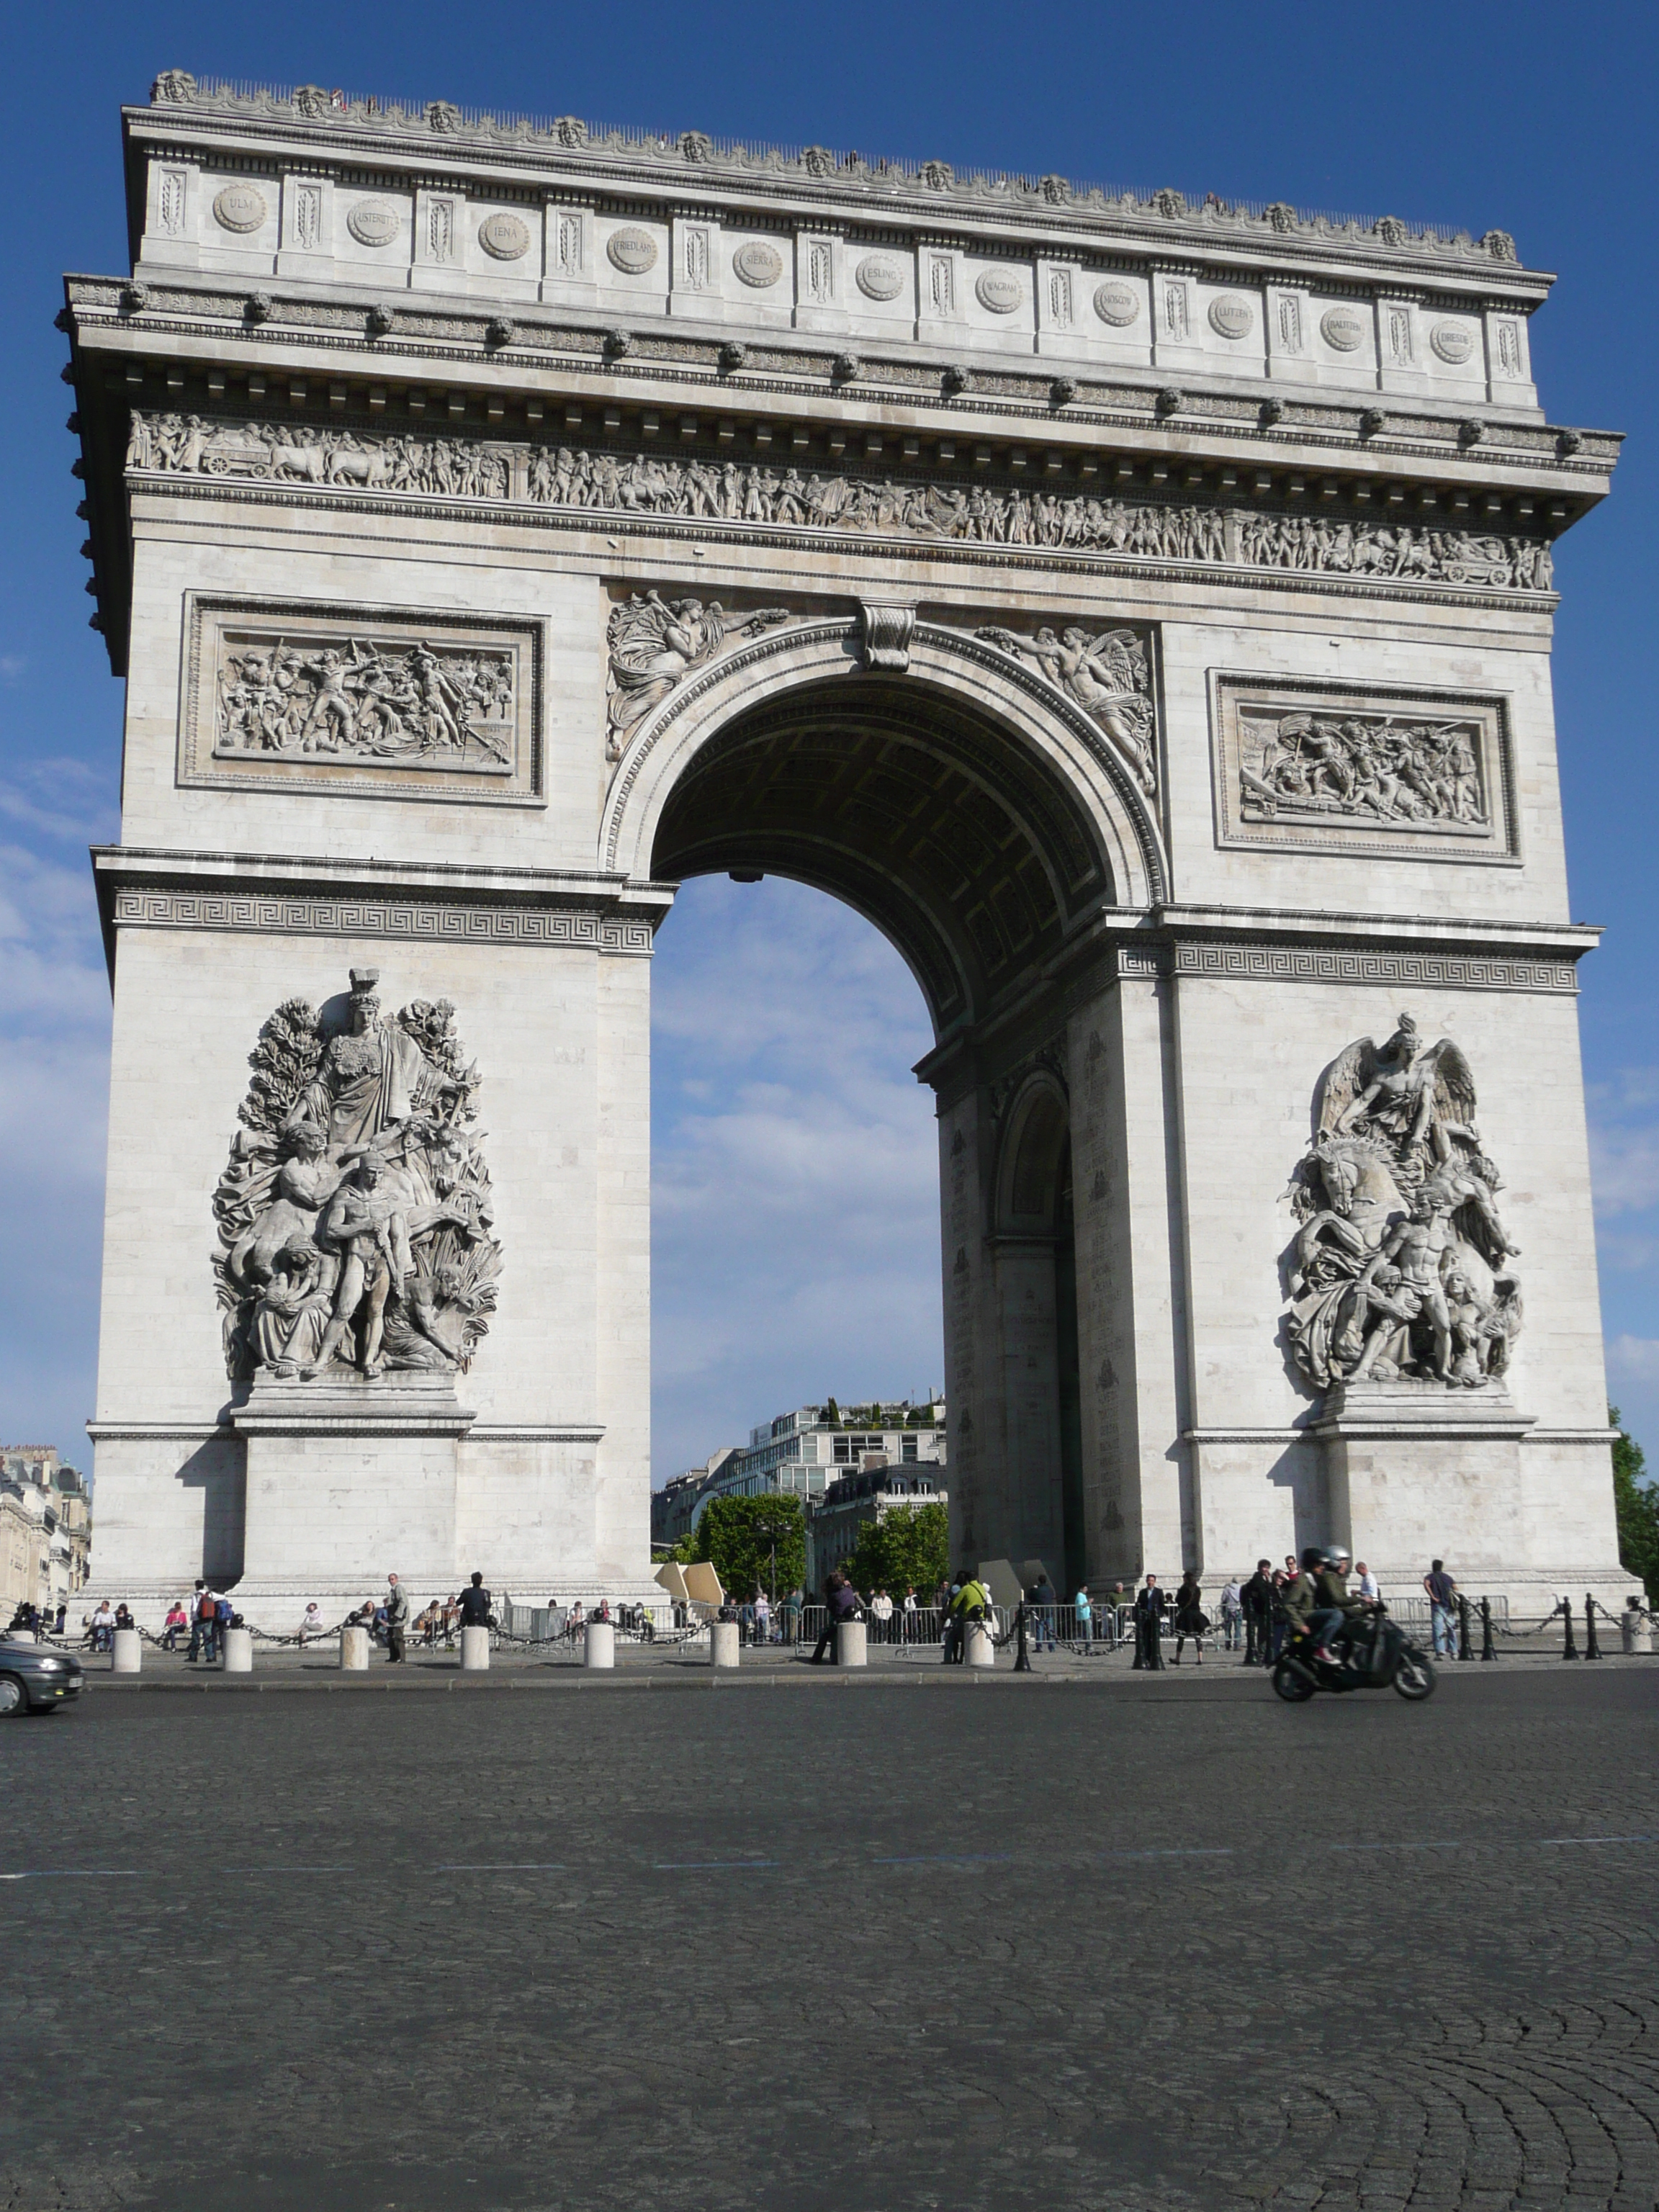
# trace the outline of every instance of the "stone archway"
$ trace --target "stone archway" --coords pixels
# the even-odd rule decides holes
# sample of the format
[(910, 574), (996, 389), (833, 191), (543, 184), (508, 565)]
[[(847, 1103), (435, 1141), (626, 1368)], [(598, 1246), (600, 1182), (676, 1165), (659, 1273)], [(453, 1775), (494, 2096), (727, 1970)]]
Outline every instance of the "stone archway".
[(1034, 1068), (1008, 1073), (1005, 1029), (1058, 1012), (1051, 978), (1103, 909), (1147, 904), (1163, 880), (1162, 845), (1140, 792), (1097, 726), (1067, 713), (1064, 696), (944, 626), (917, 624), (902, 670), (866, 665), (858, 623), (823, 623), (752, 642), (668, 701), (640, 730), (617, 773), (605, 854), (663, 884), (712, 873), (787, 876), (842, 899), (870, 921), (900, 950), (924, 994), (945, 1067), (927, 1075), (944, 1098), (983, 1097), (983, 1158), (968, 1310), (951, 1296), (956, 1248), (945, 1226), (945, 1347), (955, 1435), (982, 1441), (952, 1461), (952, 1531), (965, 1556), (1038, 1559), (1071, 1588), (1109, 1561), (1085, 1500), (1070, 1120), (1063, 1050), (1049, 1048)]

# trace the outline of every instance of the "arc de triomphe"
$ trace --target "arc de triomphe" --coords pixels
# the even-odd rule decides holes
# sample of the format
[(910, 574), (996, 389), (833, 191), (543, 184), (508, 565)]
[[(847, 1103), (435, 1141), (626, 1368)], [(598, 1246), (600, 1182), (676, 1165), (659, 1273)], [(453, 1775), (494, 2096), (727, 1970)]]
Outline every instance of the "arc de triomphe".
[(392, 1565), (425, 1593), (475, 1565), (518, 1590), (637, 1592), (648, 1577), (649, 975), (653, 935), (688, 875), (783, 873), (840, 895), (893, 939), (927, 996), (937, 1040), (918, 1073), (938, 1094), (953, 1535), (960, 1557), (1042, 1557), (1071, 1583), (1195, 1565), (1212, 1578), (1332, 1532), (1399, 1589), (1441, 1552), (1469, 1585), (1535, 1603), (1558, 1587), (1620, 1593), (1573, 977), (1595, 933), (1569, 920), (1551, 704), (1552, 540), (1607, 492), (1617, 440), (1550, 426), (1530, 380), (1528, 320), (1550, 289), (1499, 231), (1474, 239), (951, 171), (481, 118), (301, 90), (248, 94), (169, 71), (125, 118), (132, 276), (70, 278), (65, 313), (99, 629), (127, 692), (121, 843), (94, 855), (116, 1001), (97, 1442), (97, 1587), (148, 1607), (204, 1573), (273, 1626), (309, 1596), (357, 1597)]

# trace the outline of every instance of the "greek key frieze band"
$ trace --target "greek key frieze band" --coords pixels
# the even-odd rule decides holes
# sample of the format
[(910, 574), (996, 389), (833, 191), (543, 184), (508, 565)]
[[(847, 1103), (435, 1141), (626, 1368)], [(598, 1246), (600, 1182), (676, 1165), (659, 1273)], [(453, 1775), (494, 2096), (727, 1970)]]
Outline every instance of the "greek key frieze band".
[(1412, 986), (1534, 994), (1577, 994), (1576, 965), (1572, 961), (1373, 948), (1181, 942), (1171, 947), (1121, 946), (1117, 956), (1119, 975), (1139, 978), (1162, 974), (1211, 979)]
[(653, 933), (647, 921), (606, 917), (591, 910), (502, 907), (384, 898), (350, 898), (123, 889), (116, 894), (112, 918), (116, 927), (153, 927), (535, 946), (558, 949), (586, 948), (613, 956), (650, 957)]

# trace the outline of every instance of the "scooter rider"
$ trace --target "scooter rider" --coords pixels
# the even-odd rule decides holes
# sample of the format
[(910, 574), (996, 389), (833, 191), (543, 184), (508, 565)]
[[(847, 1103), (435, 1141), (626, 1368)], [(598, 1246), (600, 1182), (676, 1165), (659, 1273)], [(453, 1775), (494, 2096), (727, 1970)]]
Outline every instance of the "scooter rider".
[[(1352, 1622), (1369, 1609), (1365, 1601), (1348, 1592), (1350, 1558), (1345, 1547), (1334, 1547), (1323, 1551), (1315, 1572), (1315, 1607), (1309, 1625), (1317, 1641), (1316, 1657), (1328, 1663), (1339, 1663), (1341, 1656), (1335, 1645), (1346, 1639), (1346, 1630)], [(1304, 1553), (1304, 1566), (1310, 1555)]]
[(1294, 1638), (1310, 1628), (1316, 1604), (1314, 1572), (1323, 1562), (1324, 1554), (1321, 1547), (1307, 1547), (1301, 1555), (1302, 1571), (1282, 1585), (1277, 1594), (1278, 1607)]

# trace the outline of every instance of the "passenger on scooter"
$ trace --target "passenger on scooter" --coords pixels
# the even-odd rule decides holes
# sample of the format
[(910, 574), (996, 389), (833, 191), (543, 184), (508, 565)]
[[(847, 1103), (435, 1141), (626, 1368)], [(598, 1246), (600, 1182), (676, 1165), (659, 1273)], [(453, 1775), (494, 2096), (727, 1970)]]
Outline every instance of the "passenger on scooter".
[(1349, 1555), (1344, 1547), (1327, 1548), (1315, 1576), (1315, 1608), (1310, 1627), (1317, 1640), (1316, 1657), (1328, 1663), (1340, 1663), (1351, 1626), (1369, 1608), (1365, 1601), (1348, 1592)]
[(1309, 1547), (1302, 1553), (1302, 1570), (1293, 1579), (1285, 1581), (1276, 1594), (1279, 1608), (1288, 1626), (1288, 1635), (1293, 1638), (1307, 1632), (1316, 1603), (1313, 1569), (1323, 1562), (1323, 1552), (1316, 1547)]

